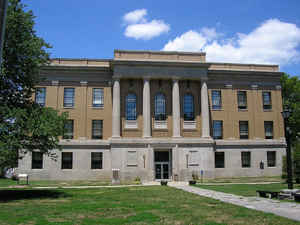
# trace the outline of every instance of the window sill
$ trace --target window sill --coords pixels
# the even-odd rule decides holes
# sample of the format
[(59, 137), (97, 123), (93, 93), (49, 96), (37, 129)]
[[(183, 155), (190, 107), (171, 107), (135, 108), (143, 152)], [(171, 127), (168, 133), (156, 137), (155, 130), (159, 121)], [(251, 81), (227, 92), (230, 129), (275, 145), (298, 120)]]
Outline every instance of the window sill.
[(272, 112), (274, 110), (270, 109), (263, 109), (263, 112)]
[(248, 112), (248, 109), (238, 109), (239, 112)]
[(42, 168), (33, 168), (31, 170), (39, 171), (44, 169)]
[(212, 111), (224, 111), (224, 109), (223, 108), (219, 109), (213, 109), (211, 108)]
[(65, 109), (75, 109), (75, 107), (62, 107)]
[(124, 128), (123, 131), (139, 131), (139, 129), (137, 128)]
[(100, 169), (93, 169), (91, 168), (92, 171), (102, 171), (103, 169), (104, 168)]
[(105, 108), (103, 106), (101, 107), (91, 106), (90, 108), (97, 110), (101, 110)]
[(168, 129), (166, 128), (153, 128), (154, 131), (159, 131), (168, 132)]
[(74, 169), (60, 169), (63, 171), (69, 171)]

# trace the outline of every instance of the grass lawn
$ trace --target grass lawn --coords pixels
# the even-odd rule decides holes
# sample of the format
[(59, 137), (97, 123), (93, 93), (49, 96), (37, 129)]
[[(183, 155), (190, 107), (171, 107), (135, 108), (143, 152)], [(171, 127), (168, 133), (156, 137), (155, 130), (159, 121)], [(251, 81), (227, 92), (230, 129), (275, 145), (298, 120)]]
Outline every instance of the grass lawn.
[[(244, 196), (256, 196), (256, 190), (264, 190), (275, 191), (279, 191), (283, 189), (287, 189), (287, 184), (283, 183), (276, 183), (274, 184), (236, 184), (216, 185), (195, 185), (197, 186), (206, 189), (214, 190), (216, 191), (234, 194)], [(294, 188), (299, 189), (300, 189), (300, 185), (298, 184), (294, 184)]]
[[(241, 177), (225, 178), (203, 179), (204, 183), (251, 183), (268, 182), (282, 182), (286, 181), (284, 180), (279, 176), (274, 176), (272, 177)], [(199, 179), (198, 182), (201, 182)]]
[[(42, 180), (37, 180), (33, 181), (29, 179), (29, 185), (25, 187), (31, 188), (30, 187), (43, 187), (47, 186), (51, 187), (55, 186), (59, 187), (68, 186), (104, 186), (111, 185), (111, 182), (109, 181), (91, 181), (87, 180), (79, 181), (81, 180), (71, 181), (62, 181)], [(7, 187), (14, 186), (18, 185), (17, 182), (10, 179), (6, 179), (0, 178), (0, 188), (3, 187)], [(129, 182), (127, 183), (121, 183), (124, 184), (139, 184), (139, 182)], [(19, 183), (22, 185), (22, 184), (26, 184), (26, 182), (27, 181), (23, 180)]]
[(9, 225), (18, 224), (86, 224), (90, 225), (95, 224), (182, 224), (201, 224), (210, 225), (239, 224), (243, 225), (264, 224), (274, 224), (295, 225), (300, 223), (281, 217), (225, 203), (208, 198), (201, 197), (197, 195), (173, 188), (162, 186), (150, 186), (146, 187), (99, 188), (87, 189), (57, 189), (53, 190), (15, 189), (0, 190), (0, 225), (9, 224)]

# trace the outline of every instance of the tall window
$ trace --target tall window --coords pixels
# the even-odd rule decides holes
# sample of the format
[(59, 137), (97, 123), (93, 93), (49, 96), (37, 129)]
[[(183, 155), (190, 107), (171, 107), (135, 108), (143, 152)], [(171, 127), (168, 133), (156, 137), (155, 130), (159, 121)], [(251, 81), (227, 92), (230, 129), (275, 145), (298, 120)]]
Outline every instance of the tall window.
[(194, 112), (194, 99), (193, 95), (189, 94), (186, 94), (184, 97), (184, 121), (194, 121), (195, 117)]
[(137, 115), (136, 110), (136, 95), (134, 94), (128, 94), (126, 97), (126, 120), (136, 120)]
[(73, 88), (64, 88), (64, 107), (74, 107), (74, 99), (75, 89)]
[(265, 135), (265, 139), (273, 139), (273, 121), (264, 121)]
[(272, 92), (268, 92), (266, 91), (262, 93), (263, 101), (263, 108), (264, 110), (268, 110), (272, 109), (271, 93)]
[(237, 95), (238, 99), (238, 109), (247, 109), (247, 92), (245, 91), (238, 91)]
[(64, 169), (72, 169), (73, 159), (73, 153), (71, 152), (62, 152), (62, 164), (61, 168)]
[(213, 90), (212, 93), (212, 109), (215, 110), (221, 109), (222, 105), (221, 96), (221, 91), (219, 90)]
[(214, 120), (213, 123), (213, 138), (216, 139), (222, 139), (223, 137), (223, 121), (219, 120)]
[(223, 152), (215, 152), (215, 168), (225, 168), (225, 153)]
[(247, 168), (251, 167), (251, 152), (241, 152), (241, 158), (242, 166), (243, 168)]
[(102, 169), (103, 153), (101, 152), (92, 152), (91, 155), (91, 169)]
[(155, 120), (162, 121), (162, 120), (166, 120), (166, 103), (165, 96), (161, 93), (160, 93), (155, 96)]
[(101, 120), (92, 120), (92, 139), (102, 139), (103, 131), (103, 121)]
[(239, 127), (240, 135), (240, 139), (248, 139), (249, 137), (248, 125), (248, 121), (239, 121)]
[(101, 88), (93, 88), (93, 107), (103, 107), (104, 103), (104, 98), (103, 89)]
[(41, 88), (43, 87), (39, 88), (36, 88), (35, 97), (35, 102), (39, 104), (41, 106), (45, 106), (46, 94), (46, 89), (45, 87)]
[(73, 133), (74, 121), (72, 120), (67, 120), (64, 125), (64, 132), (63, 139), (73, 139)]
[(41, 152), (32, 152), (32, 169), (42, 169), (43, 167), (43, 153)]
[(267, 163), (268, 167), (275, 167), (276, 165), (276, 151), (268, 151), (267, 154)]

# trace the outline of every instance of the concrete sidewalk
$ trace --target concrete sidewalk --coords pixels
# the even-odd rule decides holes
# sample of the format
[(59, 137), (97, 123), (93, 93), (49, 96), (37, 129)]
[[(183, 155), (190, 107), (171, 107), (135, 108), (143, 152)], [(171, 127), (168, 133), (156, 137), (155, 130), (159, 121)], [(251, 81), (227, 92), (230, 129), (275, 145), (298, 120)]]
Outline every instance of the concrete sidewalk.
[(211, 198), (236, 205), (269, 213), (271, 213), (297, 221), (300, 221), (300, 204), (295, 203), (283, 202), (276, 200), (269, 199), (256, 197), (246, 197), (209, 190), (203, 189), (197, 187), (187, 186), (177, 186), (169, 185), (175, 188), (180, 189), (192, 193), (202, 196)]

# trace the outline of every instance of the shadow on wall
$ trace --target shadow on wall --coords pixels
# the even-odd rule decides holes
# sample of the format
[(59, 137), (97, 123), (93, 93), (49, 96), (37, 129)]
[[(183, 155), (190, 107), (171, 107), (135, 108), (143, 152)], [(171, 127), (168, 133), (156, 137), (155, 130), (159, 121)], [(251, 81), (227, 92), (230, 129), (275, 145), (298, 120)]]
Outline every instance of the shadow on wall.
[(53, 199), (70, 197), (71, 195), (66, 193), (62, 191), (52, 190), (0, 190), (0, 203), (13, 201), (17, 200), (36, 199)]

